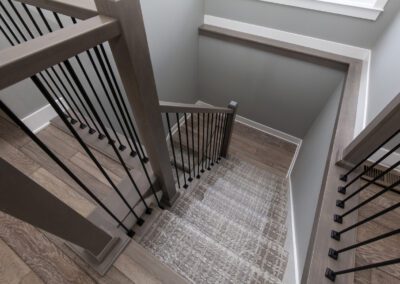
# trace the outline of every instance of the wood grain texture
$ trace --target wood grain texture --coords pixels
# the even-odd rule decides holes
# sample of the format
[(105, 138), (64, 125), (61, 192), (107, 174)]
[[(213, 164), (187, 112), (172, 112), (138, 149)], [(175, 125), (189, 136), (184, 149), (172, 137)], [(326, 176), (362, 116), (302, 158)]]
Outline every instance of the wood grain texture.
[(9, 245), (24, 262), (46, 283), (93, 283), (95, 282), (68, 257), (53, 244), (43, 233), (31, 226), (25, 223), (0, 212), (0, 238)]

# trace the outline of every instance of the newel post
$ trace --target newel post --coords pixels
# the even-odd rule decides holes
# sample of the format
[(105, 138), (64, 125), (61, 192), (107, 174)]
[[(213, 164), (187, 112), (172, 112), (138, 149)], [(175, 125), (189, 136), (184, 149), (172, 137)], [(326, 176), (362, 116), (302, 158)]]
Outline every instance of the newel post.
[(227, 118), (226, 127), (224, 132), (223, 145), (222, 143), (221, 155), (222, 157), (227, 158), (230, 143), (232, 135), (234, 123), (237, 111), (238, 105), (238, 103), (234, 101), (231, 101), (227, 108), (229, 108), (233, 110), (233, 112), (228, 114)]
[(140, 0), (95, 0), (99, 14), (108, 16), (119, 20), (121, 28), (121, 35), (109, 41), (111, 49), (123, 83), (138, 129), (140, 133), (154, 173), (159, 181), (163, 194), (162, 203), (168, 206), (172, 205), (178, 195), (172, 173), (159, 103), (156, 86), (145, 29), (143, 19), (140, 3)]

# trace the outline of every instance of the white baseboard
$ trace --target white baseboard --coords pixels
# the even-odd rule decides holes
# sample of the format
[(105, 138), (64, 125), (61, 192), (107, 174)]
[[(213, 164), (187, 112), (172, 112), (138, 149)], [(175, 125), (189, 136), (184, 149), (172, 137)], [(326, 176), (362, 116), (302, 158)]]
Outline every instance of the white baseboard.
[[(254, 121), (239, 115), (236, 115), (236, 117), (235, 121), (257, 130), (276, 137), (283, 140), (296, 145), (296, 151), (291, 163), (291, 164), (288, 170), (287, 177), (289, 177), (293, 169), (298, 155), (302, 144), (302, 139), (299, 138), (278, 130), (265, 125)], [(199, 99), (196, 103), (196, 104), (200, 104), (208, 106), (212, 106), (212, 105), (200, 100)]]
[(295, 216), (294, 211), (294, 206), (293, 195), (291, 179), (289, 176), (289, 186), (290, 206), (290, 212), (292, 220), (291, 221), (292, 238), (293, 244), (293, 252), (294, 256), (293, 257), (294, 261), (295, 277), (296, 284), (300, 284), (300, 276), (299, 271), (297, 250), (296, 235), (295, 223), (294, 216)]
[(48, 104), (43, 107), (23, 118), (22, 117), (22, 122), (24, 122), (27, 127), (34, 133), (38, 132), (44, 128), (49, 125), (50, 121), (57, 116), (57, 114), (50, 104)]

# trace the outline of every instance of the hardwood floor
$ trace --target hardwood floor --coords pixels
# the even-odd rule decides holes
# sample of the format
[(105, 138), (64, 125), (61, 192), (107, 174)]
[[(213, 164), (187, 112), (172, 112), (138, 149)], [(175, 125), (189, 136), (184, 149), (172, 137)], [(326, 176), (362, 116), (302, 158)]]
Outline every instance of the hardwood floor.
[[(127, 250), (119, 258), (105, 277), (101, 277), (93, 271), (85, 264), (66, 246), (62, 240), (5, 214), (0, 212), (0, 283), (133, 283), (182, 283), (182, 279), (164, 267), (151, 267), (150, 263), (154, 263), (150, 256), (139, 246), (132, 241)], [(87, 216), (95, 207), (94, 202), (49, 158), (28, 138), (21, 131), (8, 121), (0, 117), (0, 157), (7, 161), (64, 202), (83, 216)], [(287, 172), (295, 151), (295, 146), (271, 136), (237, 123), (234, 129), (231, 151), (245, 160), (250, 160), (261, 167), (265, 167), (283, 175)], [(74, 139), (58, 129), (50, 125), (37, 135), (87, 184), (93, 189), (100, 198), (104, 200), (112, 192), (110, 187)], [(124, 178), (124, 171), (122, 166), (98, 152), (94, 151), (96, 156), (107, 170), (113, 180), (117, 182)], [(169, 275), (167, 280), (163, 275)], [(141, 263), (137, 261), (139, 256)]]

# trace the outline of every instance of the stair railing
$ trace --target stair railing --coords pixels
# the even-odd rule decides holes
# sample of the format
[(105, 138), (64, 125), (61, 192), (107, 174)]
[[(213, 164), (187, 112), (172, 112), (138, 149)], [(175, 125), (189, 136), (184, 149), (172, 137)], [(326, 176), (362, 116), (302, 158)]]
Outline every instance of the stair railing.
[[(355, 222), (343, 224), (350, 215), (357, 215), (359, 210), (389, 193), (400, 194), (400, 160), (397, 155), (400, 147), (400, 94), (369, 124), (369, 126), (343, 151), (343, 159), (338, 163), (351, 168), (339, 177), (342, 183), (337, 190), (343, 197), (336, 201), (337, 212), (333, 217), (333, 221), (340, 226), (331, 231), (331, 238), (337, 241), (337, 246), (329, 248), (327, 256), (336, 261), (340, 261), (340, 256), (347, 252), (353, 252), (357, 249), (368, 245), (372, 245), (379, 241), (383, 241), (400, 233), (400, 221), (398, 227), (389, 229), (384, 232), (378, 232), (371, 238), (349, 244), (340, 244), (343, 235), (353, 232), (378, 218), (386, 218), (392, 212), (400, 207), (400, 202), (394, 201), (386, 205), (383, 209), (372, 213), (367, 218), (359, 218)], [(392, 265), (400, 263), (400, 254), (396, 257), (361, 266), (336, 269), (326, 268), (325, 276), (333, 282), (342, 275), (360, 271)], [(371, 186), (378, 186), (379, 190), (371, 192), (363, 198), (359, 196), (370, 191)], [(347, 205), (353, 200), (358, 198), (360, 200), (353, 205)]]
[[(227, 108), (210, 106), (202, 104), (187, 104), (167, 102), (160, 102), (161, 112), (164, 114), (167, 128), (169, 147), (172, 158), (172, 164), (175, 170), (175, 176), (178, 187), (188, 188), (190, 182), (195, 179), (199, 179), (204, 172), (209, 170), (223, 158), (227, 157), (228, 150), (233, 129), (233, 125), (237, 109), (237, 102), (230, 102)], [(178, 174), (181, 170), (182, 174)]]
[[(104, 0), (88, 1), (8, 0), (0, 2), (0, 32), (12, 47), (0, 51), (0, 90), (29, 78), (37, 88), (58, 116), (53, 122), (72, 135), (108, 183), (113, 193), (104, 200), (97, 195), (96, 189), (86, 184), (78, 172), (74, 172), (63, 159), (22, 122), (8, 105), (0, 100), (0, 109), (32, 139), (46, 155), (62, 169), (99, 207), (86, 218), (75, 215), (61, 232), (54, 227), (63, 221), (58, 218), (65, 212), (51, 198), (45, 199), (47, 203), (35, 209), (44, 216), (49, 214), (49, 207), (53, 210), (53, 227), (43, 227), (39, 219), (29, 219), (23, 214), (29, 207), (22, 207), (13, 203), (7, 212), (28, 222), (35, 226), (43, 228), (72, 243), (73, 249), (97, 271), (104, 275), (129, 241), (125, 238), (134, 236), (134, 225), (143, 225), (142, 213), (151, 214), (150, 201), (154, 200), (161, 208), (172, 205), (178, 196), (169, 159), (162, 118), (139, 0)], [(121, 164), (127, 177), (118, 185), (106, 171), (93, 149), (98, 150)], [(95, 230), (103, 234), (94, 250), (83, 236), (92, 236)], [(12, 187), (2, 188), (3, 200), (13, 200)], [(46, 189), (29, 192), (38, 198)], [(139, 169), (144, 173), (145, 179), (138, 176), (132, 169)], [(86, 219), (94, 226), (73, 226), (79, 223), (84, 224)], [(27, 188), (25, 180), (21, 179), (21, 188)]]

